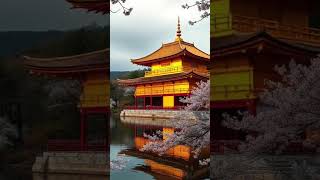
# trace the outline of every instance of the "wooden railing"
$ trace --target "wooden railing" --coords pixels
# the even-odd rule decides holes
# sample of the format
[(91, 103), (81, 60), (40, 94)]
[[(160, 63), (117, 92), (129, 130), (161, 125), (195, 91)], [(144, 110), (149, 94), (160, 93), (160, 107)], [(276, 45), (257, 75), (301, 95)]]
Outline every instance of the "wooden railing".
[(242, 99), (246, 99), (254, 97), (255, 91), (252, 86), (253, 85), (247, 84), (230, 85), (218, 86), (213, 84), (211, 87), (211, 100), (223, 100)]
[(192, 71), (202, 73), (204, 73), (200, 71), (196, 68), (189, 67), (175, 66), (170, 66), (168, 67), (162, 68), (157, 70), (145, 71), (145, 77), (159, 76), (162, 75), (172, 74), (184, 72), (188, 72), (192, 70)]
[(173, 94), (190, 94), (190, 92), (191, 92), (189, 88), (174, 88), (176, 89), (172, 88), (174, 89), (157, 89), (143, 90), (139, 90), (135, 92), (135, 95), (139, 96), (148, 95), (153, 94), (151, 95), (156, 95)]
[(149, 77), (154, 76), (163, 75), (177, 73), (183, 72), (183, 68), (180, 66), (168, 66), (170, 67), (162, 68), (157, 70), (149, 71), (145, 71), (145, 77)]
[(177, 106), (171, 107), (155, 106), (148, 106), (148, 105), (144, 107), (142, 106), (125, 106), (124, 110), (125, 109), (129, 109), (136, 110), (142, 109), (140, 110), (180, 110), (184, 108), (186, 106)]
[(231, 16), (220, 16), (216, 15), (211, 17), (211, 23), (212, 33), (218, 33), (230, 30), (232, 29), (232, 23)]
[(270, 20), (254, 17), (241, 16), (237, 15), (231, 15), (233, 16), (217, 17), (212, 17), (212, 21), (211, 28), (213, 29), (212, 33), (222, 31), (230, 26), (230, 21), (232, 21), (232, 29), (236, 31), (243, 32), (252, 32), (265, 31), (276, 37), (283, 39), (291, 40), (299, 42), (310, 43), (316, 45), (320, 43), (320, 29), (314, 28), (297, 26), (289, 25), (284, 25), (278, 22), (279, 21)]

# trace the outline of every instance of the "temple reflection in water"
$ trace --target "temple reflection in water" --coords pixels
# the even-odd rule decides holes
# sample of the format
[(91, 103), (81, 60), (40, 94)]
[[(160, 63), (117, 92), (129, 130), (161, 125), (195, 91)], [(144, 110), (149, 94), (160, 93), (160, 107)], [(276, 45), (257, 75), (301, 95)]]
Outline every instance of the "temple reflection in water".
[(185, 145), (178, 145), (174, 147), (167, 151), (164, 155), (160, 156), (156, 154), (144, 152), (141, 152), (140, 149), (150, 141), (145, 135), (154, 135), (157, 131), (161, 131), (163, 135), (159, 134), (159, 139), (165, 140), (169, 134), (174, 133), (175, 129), (172, 119), (158, 119), (135, 117), (121, 117), (121, 123), (128, 127), (134, 131), (134, 144), (131, 148), (125, 149), (120, 152), (129, 156), (132, 156), (144, 159), (145, 165), (140, 165), (135, 167), (134, 169), (150, 174), (158, 179), (168, 178), (189, 179), (195, 179), (204, 178), (209, 171), (207, 167), (199, 165), (199, 159), (206, 158), (204, 157), (209, 157), (209, 148), (202, 151), (198, 159), (195, 159), (192, 154), (192, 149)]

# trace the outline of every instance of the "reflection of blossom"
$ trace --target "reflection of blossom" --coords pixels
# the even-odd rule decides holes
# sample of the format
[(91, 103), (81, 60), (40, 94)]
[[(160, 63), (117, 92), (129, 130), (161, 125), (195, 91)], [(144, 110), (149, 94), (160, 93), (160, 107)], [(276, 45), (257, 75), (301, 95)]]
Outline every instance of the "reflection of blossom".
[[(159, 135), (147, 136), (151, 141), (142, 148), (141, 151), (150, 151), (162, 155), (166, 153), (169, 149), (177, 145), (186, 145), (192, 148), (192, 152), (195, 158), (197, 158), (203, 148), (208, 147), (210, 143), (210, 116), (209, 112), (210, 100), (209, 98), (210, 94), (210, 85), (209, 81), (205, 82), (202, 81), (196, 84), (198, 85), (192, 91), (190, 97), (188, 97), (181, 99), (181, 102), (188, 104), (185, 108), (185, 110), (180, 111), (176, 117), (171, 120), (174, 122), (174, 128), (177, 130), (172, 134), (165, 134), (166, 139), (160, 141), (156, 141)], [(192, 120), (187, 115), (186, 111), (195, 111), (194, 113), (198, 119)], [(210, 161), (207, 160), (203, 160), (202, 163)]]
[(126, 165), (128, 162), (129, 161), (125, 154), (118, 154), (115, 160), (111, 160), (110, 163), (110, 169), (113, 170), (121, 170), (126, 167)]
[(318, 159), (311, 155), (296, 155), (292, 156), (286, 155), (281, 156), (263, 155), (236, 154), (235, 154), (229, 154), (225, 155), (215, 155), (211, 156), (210, 170), (212, 179), (226, 180), (233, 179), (237, 179), (242, 176), (247, 178), (245, 179), (256, 179), (263, 174), (266, 176), (273, 176), (275, 180), (295, 180), (308, 179), (312, 180), (315, 179), (319, 179), (319, 159)]

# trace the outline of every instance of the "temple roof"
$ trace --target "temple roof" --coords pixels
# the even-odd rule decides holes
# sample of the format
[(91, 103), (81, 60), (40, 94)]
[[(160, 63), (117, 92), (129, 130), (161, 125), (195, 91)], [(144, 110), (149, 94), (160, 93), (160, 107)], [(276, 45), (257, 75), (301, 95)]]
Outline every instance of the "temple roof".
[(162, 44), (162, 45), (159, 49), (148, 55), (144, 57), (136, 59), (131, 59), (132, 63), (138, 64), (141, 65), (147, 65), (147, 66), (154, 62), (161, 61), (167, 59), (171, 59), (180, 56), (187, 56), (202, 60), (206, 62), (210, 61), (210, 56), (196, 47), (193, 44), (183, 41), (180, 27), (180, 20), (178, 17), (178, 22), (176, 36), (175, 41), (170, 43)]
[(158, 61), (179, 56), (186, 56), (186, 55), (201, 59), (204, 61), (208, 61), (210, 60), (210, 56), (196, 47), (193, 44), (185, 42), (183, 40), (180, 40), (165, 44), (164, 44), (157, 50), (154, 52), (144, 57), (137, 59), (132, 59), (131, 61), (136, 64), (146, 65), (152, 62)]
[(89, 11), (93, 11), (97, 13), (101, 13), (105, 14), (109, 13), (110, 9), (110, 2), (107, 0), (66, 0), (70, 3), (73, 4), (73, 8), (77, 8), (86, 9)]
[(120, 85), (129, 86), (133, 86), (143, 84), (157, 83), (171, 81), (183, 80), (184, 79), (192, 78), (200, 80), (208, 79), (210, 75), (206, 74), (200, 73), (199, 72), (189, 71), (190, 72), (185, 72), (167, 75), (150, 77), (142, 77), (133, 79), (129, 79), (123, 80), (119, 79), (117, 80)]
[(109, 71), (109, 49), (106, 49), (97, 51), (71, 56), (60, 57), (46, 58), (38, 58), (34, 57), (24, 56), (24, 65), (33, 72), (43, 73), (48, 74), (62, 74), (79, 72), (98, 71)]
[(215, 38), (211, 38), (211, 56), (215, 57), (219, 56), (223, 56), (228, 54), (232, 54), (236, 52), (243, 52), (244, 49), (249, 48), (254, 46), (257, 47), (263, 45), (273, 46), (275, 51), (291, 52), (292, 54), (304, 56), (314, 56), (320, 52), (320, 48), (312, 45), (308, 44), (299, 43), (287, 40), (281, 40), (277, 38), (273, 37), (266, 32), (262, 31), (255, 33), (235, 33), (232, 35), (223, 37)]

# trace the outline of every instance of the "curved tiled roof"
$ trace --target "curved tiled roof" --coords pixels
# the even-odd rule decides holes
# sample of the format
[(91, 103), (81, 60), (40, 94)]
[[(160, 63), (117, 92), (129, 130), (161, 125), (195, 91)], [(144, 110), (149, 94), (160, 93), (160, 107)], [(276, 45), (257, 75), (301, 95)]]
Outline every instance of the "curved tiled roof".
[(271, 35), (264, 31), (260, 31), (262, 32), (252, 33), (236, 33), (229, 36), (222, 37), (216, 38), (211, 38), (211, 44), (210, 49), (212, 57), (213, 56), (219, 56), (225, 54), (231, 53), (235, 51), (242, 51), (242, 48), (252, 46), (262, 42), (267, 42), (274, 45), (278, 47), (279, 51), (281, 49), (289, 51), (295, 51), (296, 53), (305, 54), (309, 54), (311, 55), (320, 53), (320, 48), (312, 45), (299, 43), (286, 40), (279, 39), (271, 36)]
[(208, 79), (210, 75), (197, 72), (191, 70), (191, 71), (173, 74), (167, 75), (158, 76), (150, 77), (143, 77), (132, 79), (127, 79), (123, 80), (119, 79), (117, 80), (120, 85), (127, 86), (133, 86), (141, 84), (146, 84), (153, 83), (170, 81), (177, 80), (181, 80), (189, 78), (202, 79)]
[(51, 73), (61, 73), (82, 72), (86, 71), (109, 70), (109, 49), (100, 50), (88, 53), (71, 56), (60, 57), (46, 58), (39, 58), (24, 56), (24, 64), (26, 67), (34, 72)]
[(86, 9), (89, 11), (93, 11), (97, 13), (101, 13), (105, 14), (109, 13), (110, 9), (110, 2), (107, 0), (66, 0), (70, 3), (73, 4), (73, 8), (77, 8)]
[(206, 53), (194, 46), (194, 44), (188, 43), (182, 40), (177, 40), (175, 41), (170, 43), (164, 44), (157, 50), (154, 52), (144, 57), (136, 59), (132, 59), (131, 61), (136, 64), (141, 64), (141, 65), (156, 61), (161, 60), (168, 58), (170, 58), (181, 55), (187, 55), (196, 57), (205, 61), (209, 61), (210, 60), (210, 56)]

